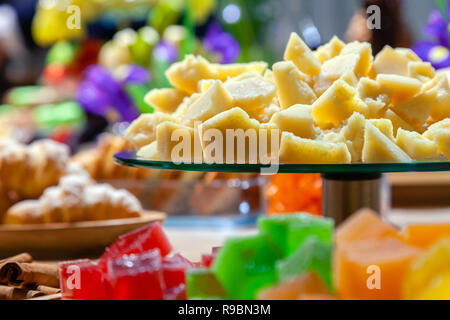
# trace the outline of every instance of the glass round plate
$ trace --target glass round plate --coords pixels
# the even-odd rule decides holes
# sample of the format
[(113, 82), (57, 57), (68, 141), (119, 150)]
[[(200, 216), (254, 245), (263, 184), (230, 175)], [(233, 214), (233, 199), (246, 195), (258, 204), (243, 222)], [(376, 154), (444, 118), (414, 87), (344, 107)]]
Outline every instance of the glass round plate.
[[(368, 173), (406, 172), (425, 172), (450, 171), (450, 161), (422, 162), (398, 163), (355, 164), (280, 164), (277, 173)], [(167, 161), (158, 161), (141, 159), (137, 157), (135, 151), (123, 151), (115, 155), (116, 161), (120, 164), (128, 166), (152, 169), (212, 172), (260, 173), (271, 165), (253, 164), (208, 164), (184, 163), (178, 164)]]

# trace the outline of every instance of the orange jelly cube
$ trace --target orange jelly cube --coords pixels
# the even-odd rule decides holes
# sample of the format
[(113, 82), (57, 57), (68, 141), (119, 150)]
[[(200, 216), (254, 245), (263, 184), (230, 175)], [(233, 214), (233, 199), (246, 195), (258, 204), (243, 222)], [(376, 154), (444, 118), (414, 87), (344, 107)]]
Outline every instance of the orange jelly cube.
[(357, 241), (350, 243), (344, 243), (337, 248), (334, 259), (334, 263), (336, 286), (340, 298), (345, 299), (401, 299), (403, 281), (405, 274), (409, 267), (411, 262), (421, 253), (420, 249), (410, 246), (396, 238), (385, 237), (377, 239)]
[(316, 273), (312, 272), (310, 273), (306, 273), (288, 280), (282, 283), (266, 289), (261, 291), (259, 294), (259, 300), (297, 300), (304, 297), (303, 295), (313, 295), (319, 297), (329, 296), (327, 288), (323, 282)]
[(396, 238), (399, 237), (397, 229), (393, 226), (382, 221), (379, 215), (373, 211), (368, 209), (361, 209), (354, 214), (343, 223), (337, 229), (335, 233), (335, 241), (338, 246), (345, 243), (362, 240), (376, 239), (386, 237)]
[(402, 235), (409, 244), (415, 246), (423, 248), (427, 248), (431, 246), (440, 240), (444, 238), (450, 238), (450, 224), (422, 224), (420, 225), (409, 225), (402, 231)]

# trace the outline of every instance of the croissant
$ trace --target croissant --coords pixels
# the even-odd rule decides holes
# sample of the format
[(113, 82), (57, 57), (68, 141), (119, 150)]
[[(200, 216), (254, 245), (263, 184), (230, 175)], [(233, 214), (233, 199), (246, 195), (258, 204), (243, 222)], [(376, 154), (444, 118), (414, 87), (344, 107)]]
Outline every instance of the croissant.
[(46, 188), (58, 184), (59, 179), (64, 175), (69, 157), (69, 150), (67, 146), (50, 140), (43, 140), (37, 141), (28, 146), (24, 145), (13, 140), (7, 140), (0, 141), (0, 174), (1, 188), (15, 194), (18, 199), (33, 199), (39, 197)]
[(36, 224), (66, 222), (74, 222), (96, 220), (102, 220), (126, 218), (139, 217), (142, 208), (138, 200), (128, 191), (115, 189), (111, 186), (106, 184), (95, 184), (88, 174), (80, 174), (78, 173), (65, 176), (60, 181), (58, 186), (48, 188), (38, 200), (28, 200), (20, 202), (12, 206), (7, 212), (4, 218), (4, 224)]
[(113, 157), (115, 153), (133, 148), (130, 143), (122, 137), (109, 134), (105, 134), (99, 141), (98, 145), (95, 149), (82, 152), (79, 153), (72, 158), (72, 161), (81, 164), (91, 175), (94, 179), (99, 180), (126, 179), (145, 179), (152, 173), (145, 169), (120, 166), (114, 163)]

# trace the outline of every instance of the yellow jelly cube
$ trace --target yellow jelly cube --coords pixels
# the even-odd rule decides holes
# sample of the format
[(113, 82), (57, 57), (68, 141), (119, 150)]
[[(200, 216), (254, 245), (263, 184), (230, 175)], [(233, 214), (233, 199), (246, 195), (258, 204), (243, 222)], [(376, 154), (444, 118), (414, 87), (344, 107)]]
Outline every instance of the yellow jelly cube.
[(370, 123), (372, 124), (378, 129), (386, 136), (391, 140), (393, 141), (395, 140), (394, 135), (393, 125), (391, 121), (388, 119), (369, 119)]
[(198, 82), (203, 79), (218, 79), (218, 72), (212, 68), (208, 61), (200, 56), (187, 55), (183, 61), (172, 64), (166, 72), (166, 75), (170, 83), (176, 88), (191, 94), (197, 92), (198, 86)]
[(144, 159), (151, 160), (159, 161), (160, 159), (158, 151), (158, 147), (157, 141), (154, 141), (148, 145), (144, 146), (138, 150), (137, 155), (137, 157)]
[[(194, 139), (196, 136), (193, 128), (170, 122), (163, 122), (157, 126), (156, 131), (157, 152), (159, 159), (163, 161), (182, 162), (188, 163), (193, 162), (195, 151), (195, 143)], [(140, 153), (143, 154), (144, 150)]]
[(394, 112), (392, 110), (388, 109), (385, 113), (383, 117), (390, 120), (392, 122), (394, 130), (394, 135), (396, 135), (399, 128), (410, 131), (414, 131), (414, 128)]
[(331, 143), (323, 141), (300, 138), (289, 132), (283, 132), (280, 145), (280, 163), (295, 163), (318, 164), (341, 163), (351, 163), (351, 156), (345, 143)]
[(429, 81), (429, 80), (434, 78), (435, 76), (435, 70), (431, 64), (432, 63), (426, 62), (409, 62), (408, 67), (408, 76), (419, 80), (423, 82)]
[(149, 104), (154, 107), (156, 111), (167, 113), (173, 113), (182, 102), (186, 95), (184, 92), (173, 88), (165, 88), (163, 89), (152, 89), (144, 98), (145, 102)]
[(200, 97), (194, 101), (191, 105), (189, 105), (182, 118), (181, 124), (182, 123), (189, 126), (194, 126), (196, 121), (202, 122), (221, 112), (222, 112), (232, 107), (233, 103), (233, 99), (229, 92), (224, 88), (223, 84), (219, 81), (215, 81), (210, 88), (200, 95)]
[(431, 125), (428, 129), (423, 135), (426, 138), (435, 142), (438, 149), (439, 154), (443, 155), (450, 159), (450, 118), (448, 118)]
[(432, 106), (436, 103), (437, 99), (437, 90), (434, 89), (420, 94), (410, 99), (398, 104), (391, 107), (394, 112), (415, 128), (421, 129), (429, 117)]
[(299, 137), (304, 138), (312, 139), (316, 137), (316, 131), (314, 126), (314, 122), (311, 114), (311, 110), (310, 106), (300, 105), (295, 105), (274, 114), (269, 122), (277, 126), (280, 130), (290, 132), (294, 134)]
[(378, 53), (374, 60), (373, 67), (373, 71), (377, 74), (394, 74), (404, 76), (408, 76), (408, 65), (410, 61), (405, 55), (403, 55), (389, 46), (385, 46), (382, 51)]
[(381, 85), (383, 89), (391, 95), (393, 104), (397, 104), (412, 98), (420, 91), (422, 86), (422, 82), (416, 79), (411, 78), (397, 75), (384, 74), (380, 74), (376, 77), (376, 81)]
[[(412, 264), (409, 271), (406, 275), (403, 287), (403, 294), (405, 299), (428, 299), (432, 298), (437, 299), (444, 299), (450, 297), (450, 286), (448, 287), (442, 286), (445, 284), (449, 284), (450, 264), (450, 239), (443, 239), (432, 247), (423, 255), (415, 260)], [(439, 296), (436, 296), (438, 293), (443, 295)]]
[(437, 277), (432, 283), (427, 290), (418, 296), (418, 300), (450, 300), (450, 272), (445, 274)]
[(316, 58), (311, 50), (297, 34), (294, 32), (291, 34), (284, 53), (284, 60), (288, 61), (292, 61), (297, 67), (301, 71), (311, 76), (319, 75), (321, 67), (321, 64)]
[(316, 123), (323, 129), (339, 126), (342, 122), (351, 116), (355, 112), (365, 113), (367, 111), (367, 107), (361, 99), (357, 95), (356, 89), (350, 86), (344, 80), (338, 80), (320, 97), (312, 104), (312, 115)]
[(372, 67), (373, 59), (371, 46), (369, 43), (361, 42), (353, 42), (348, 44), (341, 50), (340, 55), (355, 54), (357, 55), (357, 65), (355, 69), (355, 74), (360, 77), (367, 76)]
[(127, 129), (124, 135), (127, 140), (137, 149), (149, 144), (155, 140), (156, 136), (155, 134), (157, 125), (165, 121), (176, 121), (174, 117), (173, 117), (168, 114), (160, 112), (155, 112), (151, 114), (143, 114), (138, 118), (132, 122), (130, 126)]
[(271, 82), (265, 80), (259, 75), (255, 73), (246, 73), (236, 77), (232, 78), (225, 82), (224, 86), (231, 95), (235, 106), (241, 107), (249, 113), (254, 113), (256, 109), (260, 108), (265, 105), (269, 105), (276, 96), (276, 86)]
[(225, 81), (229, 79), (240, 75), (244, 73), (255, 72), (261, 75), (266, 71), (267, 67), (267, 62), (258, 61), (256, 62), (244, 63), (222, 64), (210, 64), (210, 66), (218, 75), (218, 80)]
[(334, 36), (329, 42), (319, 47), (314, 53), (319, 62), (323, 63), (328, 60), (333, 58), (340, 54), (341, 50), (345, 47), (345, 43), (336, 36)]
[(360, 114), (355, 112), (349, 119), (347, 119), (341, 131), (341, 133), (344, 138), (352, 157), (352, 162), (360, 162), (362, 157), (362, 151), (364, 143), (365, 118)]
[(278, 96), (281, 107), (284, 109), (296, 104), (312, 104), (317, 98), (314, 92), (305, 80), (305, 75), (301, 73), (293, 63), (289, 61), (290, 62), (279, 62), (273, 65), (273, 70), (276, 83), (278, 90)]
[(434, 121), (439, 121), (446, 118), (450, 118), (450, 86), (448, 78), (446, 74), (440, 74), (433, 79), (426, 83), (423, 87), (422, 91), (433, 90), (433, 89), (437, 90), (437, 98), (436, 103), (432, 105), (431, 109), (430, 114)]
[(436, 144), (434, 142), (427, 139), (418, 133), (411, 131), (407, 131), (400, 128), (397, 133), (396, 140), (396, 144), (401, 148), (413, 159), (419, 161), (423, 161), (432, 159), (438, 156)]
[(362, 159), (363, 163), (388, 163), (407, 162), (411, 162), (412, 160), (406, 153), (372, 124), (368, 120), (365, 127), (364, 142), (364, 146), (362, 152)]

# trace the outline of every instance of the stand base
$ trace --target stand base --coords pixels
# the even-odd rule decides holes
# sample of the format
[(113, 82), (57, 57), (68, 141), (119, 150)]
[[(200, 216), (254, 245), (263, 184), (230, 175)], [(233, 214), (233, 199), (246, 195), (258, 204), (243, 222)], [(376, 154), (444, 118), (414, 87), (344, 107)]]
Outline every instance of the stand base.
[(386, 213), (389, 201), (389, 189), (382, 173), (366, 174), (330, 173), (322, 174), (323, 187), (322, 204), (323, 215), (334, 219), (337, 226), (356, 211), (362, 208), (369, 208), (383, 215)]

